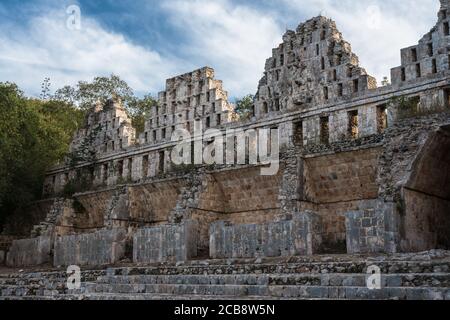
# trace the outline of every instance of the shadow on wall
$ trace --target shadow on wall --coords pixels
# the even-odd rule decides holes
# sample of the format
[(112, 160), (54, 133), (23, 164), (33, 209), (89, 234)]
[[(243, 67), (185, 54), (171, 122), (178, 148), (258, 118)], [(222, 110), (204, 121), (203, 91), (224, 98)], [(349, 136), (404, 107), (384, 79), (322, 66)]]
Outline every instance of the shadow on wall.
[(400, 230), (402, 239), (401, 246), (403, 251), (420, 251), (432, 249), (450, 249), (450, 125), (441, 127), (437, 132), (430, 135), (427, 142), (423, 147), (412, 166), (410, 177), (403, 189), (404, 206), (402, 207)]

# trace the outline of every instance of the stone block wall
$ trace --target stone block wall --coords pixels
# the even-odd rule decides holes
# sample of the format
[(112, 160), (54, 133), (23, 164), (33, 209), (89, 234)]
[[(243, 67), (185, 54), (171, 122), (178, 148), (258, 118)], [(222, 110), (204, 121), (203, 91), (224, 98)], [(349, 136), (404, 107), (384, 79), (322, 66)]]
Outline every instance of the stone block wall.
[(54, 252), (54, 266), (66, 266), (70, 265), (89, 266), (96, 266), (100, 265), (113, 264), (124, 258), (126, 246), (126, 230), (119, 228), (108, 230), (101, 230), (94, 233), (90, 233), (58, 237), (55, 239)]
[(218, 127), (229, 122), (230, 114), (232, 107), (228, 100), (228, 94), (223, 88), (222, 81), (214, 79), (214, 70), (207, 67), (166, 80), (166, 90), (158, 94), (158, 107), (151, 110), (150, 116), (145, 125), (145, 133), (141, 134), (141, 144), (155, 144), (171, 140), (172, 133), (177, 129), (185, 129), (192, 132), (194, 127), (194, 121), (201, 119), (203, 128)]
[(295, 31), (287, 30), (283, 37), (283, 43), (272, 51), (272, 57), (266, 60), (264, 76), (260, 81), (255, 99), (255, 109), (257, 118), (265, 117), (280, 113), (286, 110), (295, 110), (311, 108), (311, 106), (324, 105), (339, 101), (344, 98), (355, 96), (370, 89), (376, 88), (376, 80), (367, 74), (365, 70), (359, 66), (358, 58), (351, 50), (351, 46), (342, 38), (342, 34), (337, 30), (335, 22), (324, 17), (317, 17), (299, 25)]
[(438, 22), (432, 29), (419, 40), (418, 45), (412, 46), (401, 50), (401, 66), (391, 69), (391, 76), (393, 85), (401, 85), (407, 82), (420, 81), (422, 78), (443, 72), (449, 69), (450, 57), (446, 49), (448, 45), (449, 28), (450, 18), (450, 13), (448, 1), (441, 0), (441, 9), (438, 15)]
[(283, 256), (306, 255), (311, 255), (318, 252), (321, 242), (321, 237), (320, 220), (317, 214), (310, 212), (305, 212), (293, 215), (292, 220), (287, 220), (262, 224), (233, 225), (228, 222), (223, 221), (217, 222), (211, 225), (210, 236), (210, 257), (215, 259), (234, 258), (271, 257)]
[(7, 266), (12, 267), (16, 267), (33, 266), (45, 264), (50, 262), (50, 258), (52, 242), (51, 238), (42, 236), (36, 238), (28, 239), (14, 240), (7, 254), (6, 261)]
[(198, 203), (191, 211), (191, 218), (199, 222), (200, 247), (207, 252), (209, 245), (209, 229), (212, 222), (219, 220), (227, 220), (234, 224), (259, 224), (274, 220), (276, 216), (280, 213), (280, 206), (278, 200), (282, 174), (280, 169), (279, 174), (272, 176), (261, 176), (259, 167), (252, 167), (250, 168), (235, 170), (229, 170), (208, 175), (203, 180), (201, 191), (198, 196)]
[(369, 253), (376, 253), (383, 252), (394, 253), (398, 251), (399, 236), (399, 218), (394, 203), (387, 203), (382, 201), (375, 200), (362, 202), (358, 211), (351, 211), (346, 213), (347, 252), (350, 254)]
[(187, 261), (197, 256), (198, 225), (196, 221), (187, 220), (180, 224), (167, 224), (154, 227), (138, 229), (133, 238), (133, 263), (148, 263), (171, 262)]
[(346, 238), (345, 223), (345, 213), (349, 211), (359, 210), (361, 201), (376, 199), (378, 196), (377, 172), (378, 158), (381, 152), (380, 148), (371, 148), (369, 149), (361, 150), (309, 157), (304, 160), (304, 173), (305, 181), (302, 186), (305, 203), (301, 203), (301, 210), (307, 209), (316, 211), (322, 217), (324, 241), (333, 245), (337, 243), (344, 243)]
[(184, 180), (172, 180), (170, 181), (164, 181), (132, 187), (129, 188), (128, 195), (130, 219), (135, 220), (140, 220), (148, 222), (162, 222), (167, 221), (171, 210), (176, 206), (178, 198), (184, 185)]

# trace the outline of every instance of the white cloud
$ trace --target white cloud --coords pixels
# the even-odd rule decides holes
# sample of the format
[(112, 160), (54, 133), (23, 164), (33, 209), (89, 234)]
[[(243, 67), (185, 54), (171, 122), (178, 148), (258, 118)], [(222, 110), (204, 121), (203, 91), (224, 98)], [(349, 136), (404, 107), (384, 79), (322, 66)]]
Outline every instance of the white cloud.
[(91, 19), (83, 18), (81, 30), (69, 30), (66, 26), (66, 16), (60, 12), (51, 12), (45, 15), (33, 18), (24, 30), (11, 30), (0, 35), (0, 71), (0, 81), (10, 81), (15, 82), (28, 93), (39, 94), (40, 83), (46, 76), (50, 77), (54, 89), (61, 87), (66, 84), (73, 84), (80, 80), (91, 80), (94, 76), (116, 74), (122, 77), (138, 92), (155, 92), (163, 88), (165, 78), (169, 77), (175, 72), (178, 61), (165, 59), (156, 52), (132, 43), (121, 35), (104, 30), (98, 23)]
[(208, 64), (216, 70), (216, 77), (224, 81), (224, 86), (231, 96), (241, 96), (248, 93), (255, 93), (264, 69), (265, 60), (271, 56), (271, 49), (280, 43), (283, 31), (273, 18), (267, 13), (241, 5), (232, 4), (227, 0), (210, 1), (206, 0), (172, 0), (166, 1), (162, 6), (171, 17), (169, 22), (180, 28), (189, 39), (189, 44), (178, 48), (201, 63), (198, 67)]
[[(434, 25), (439, 4), (438, 0), (399, 0), (395, 1), (369, 0), (365, 1), (349, 0), (278, 0), (275, 6), (263, 6), (272, 2), (256, 2), (250, 5), (240, 4), (235, 0), (166, 0), (157, 4), (149, 5), (148, 10), (162, 10), (167, 17), (166, 26), (176, 27), (184, 41), (162, 48), (153, 47), (149, 48), (132, 42), (119, 33), (115, 33), (105, 29), (94, 19), (83, 16), (81, 31), (71, 31), (66, 28), (66, 17), (63, 6), (58, 12), (47, 10), (45, 14), (32, 18), (28, 24), (23, 26), (0, 22), (1, 31), (0, 38), (0, 81), (14, 81), (29, 94), (39, 94), (41, 81), (46, 77), (51, 77), (53, 89), (82, 80), (89, 80), (98, 75), (118, 74), (138, 92), (156, 92), (164, 88), (165, 79), (207, 65), (215, 69), (217, 78), (224, 81), (224, 88), (229, 91), (230, 97), (238, 97), (248, 93), (255, 93), (264, 69), (265, 59), (271, 56), (271, 50), (279, 44), (287, 24), (294, 28), (302, 21), (321, 13), (334, 19), (344, 38), (352, 44), (353, 50), (360, 58), (361, 65), (379, 80), (400, 62), (400, 49), (414, 44)], [(379, 7), (380, 17), (369, 14)], [(160, 54), (174, 47), (169, 56)], [(174, 41), (167, 37), (167, 42)]]

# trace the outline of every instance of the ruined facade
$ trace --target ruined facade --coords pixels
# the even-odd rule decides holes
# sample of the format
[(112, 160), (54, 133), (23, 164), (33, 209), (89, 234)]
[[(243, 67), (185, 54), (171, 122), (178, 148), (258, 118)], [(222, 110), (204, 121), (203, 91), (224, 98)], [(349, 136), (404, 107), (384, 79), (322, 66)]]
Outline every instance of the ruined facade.
[[(217, 259), (292, 256), (296, 255), (411, 252), (450, 247), (450, 30), (450, 4), (442, 0), (437, 25), (415, 46), (401, 50), (401, 66), (392, 69), (391, 84), (381, 87), (359, 64), (358, 59), (330, 19), (323, 17), (314, 18), (285, 33), (283, 41), (267, 61), (249, 120), (235, 118), (221, 81), (215, 80), (212, 68), (204, 68), (167, 80), (166, 90), (158, 95), (158, 105), (148, 117), (144, 132), (137, 137), (119, 100), (95, 106), (87, 118), (86, 127), (76, 134), (71, 150), (76, 151), (89, 142), (96, 160), (57, 166), (48, 172), (45, 190), (46, 201), (54, 203), (44, 223), (34, 228), (32, 238), (13, 242), (5, 262), (12, 266), (31, 265), (50, 261), (56, 266), (70, 264), (112, 264), (127, 258), (136, 263), (174, 262), (207, 258)], [(277, 129), (280, 146), (280, 166), (276, 175), (260, 175), (262, 164), (176, 166), (171, 162), (171, 152), (176, 143), (171, 140), (172, 133), (179, 128), (192, 132), (199, 122), (203, 128), (252, 130)], [(81, 177), (86, 181), (85, 187), (65, 200), (60, 199), (68, 183)], [(20, 252), (38, 252), (32, 259)]]

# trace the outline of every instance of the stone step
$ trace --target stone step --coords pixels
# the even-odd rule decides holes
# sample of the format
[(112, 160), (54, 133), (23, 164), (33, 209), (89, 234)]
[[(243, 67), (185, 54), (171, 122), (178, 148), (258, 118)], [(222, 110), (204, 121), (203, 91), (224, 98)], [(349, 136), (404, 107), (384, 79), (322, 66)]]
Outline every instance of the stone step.
[(140, 267), (120, 268), (114, 268), (109, 271), (116, 275), (177, 275), (181, 274), (202, 275), (206, 274), (211, 275), (236, 274), (277, 274), (314, 273), (318, 274), (331, 273), (366, 273), (368, 266), (377, 265), (383, 274), (412, 273), (450, 273), (450, 261), (444, 262), (433, 262), (429, 261), (411, 262), (382, 262), (375, 264), (368, 262), (363, 262), (357, 263), (351, 262), (345, 263), (341, 262), (337, 263), (316, 263), (298, 264), (294, 263), (278, 264), (257, 264), (231, 265), (177, 266)]
[(189, 294), (133, 293), (105, 293), (105, 292), (74, 295), (68, 294), (64, 295), (60, 294), (48, 295), (24, 296), (6, 296), (0, 297), (0, 300), (233, 300), (237, 299), (242, 300), (276, 300), (280, 299), (287, 300), (326, 300), (330, 299), (335, 300), (450, 300), (450, 288), (386, 288), (379, 290), (370, 290), (366, 288), (358, 287), (332, 287), (310, 286), (271, 286), (269, 292), (270, 296), (243, 295), (245, 296), (210, 294)]
[[(133, 285), (148, 284), (181, 284), (204, 285), (307, 285), (334, 286), (358, 286), (362, 287), (366, 286), (366, 274), (311, 274), (251, 275), (235, 274), (237, 275), (141, 275), (119, 276), (102, 276), (98, 277), (95, 283), (100, 284), (129, 284)], [(410, 274), (382, 275), (381, 280), (382, 286), (397, 287), (450, 287), (450, 274), (436, 274)], [(15, 287), (19, 290), (30, 292), (38, 290), (54, 290), (63, 293), (66, 288), (66, 279), (33, 279), (22, 279), (18, 280), (12, 279), (7, 280), (3, 279), (0, 283), (0, 289), (11, 290), (11, 287)], [(83, 280), (82, 285), (87, 284)]]
[[(237, 275), (141, 275), (119, 276), (103, 276), (98, 278), (96, 283), (101, 284), (173, 284), (224, 285), (310, 285), (333, 286), (366, 286), (366, 280), (368, 275), (362, 274), (315, 274), (267, 275), (239, 274)], [(433, 274), (409, 274), (381, 275), (382, 286), (392, 286), (399, 287), (403, 286), (416, 287), (422, 286), (431, 287), (450, 287), (450, 273)]]
[[(90, 293), (92, 294), (76, 295), (56, 295), (51, 297), (49, 296), (8, 296), (0, 297), (0, 301), (15, 300), (87, 300), (236, 300), (236, 297), (232, 296), (215, 296), (195, 295), (183, 296), (169, 295), (141, 294), (137, 295), (129, 294), (119, 294), (97, 293)], [(254, 300), (258, 301), (267, 300), (281, 300), (281, 298), (258, 296), (245, 296), (243, 297), (239, 297), (239, 300)], [(301, 300), (300, 297), (294, 300)]]
[[(263, 295), (264, 289), (270, 286), (287, 286), (358, 287), (366, 287), (366, 274), (314, 274), (248, 275), (239, 274), (235, 275), (180, 275), (176, 276), (170, 275), (140, 275), (118, 276), (101, 276), (94, 282), (82, 282), (82, 288), (74, 293), (94, 292), (141, 293), (160, 293), (151, 288), (153, 284), (172, 288), (197, 285), (203, 290), (209, 286), (217, 290), (221, 286), (228, 286), (241, 287), (239, 292), (257, 291), (256, 295)], [(14, 295), (19, 296), (64, 294), (69, 292), (66, 286), (66, 279), (53, 280), (49, 279), (32, 279), (20, 279), (16, 283), (9, 278), (6, 284), (0, 284), (0, 292), (2, 296)], [(381, 275), (382, 287), (444, 287), (450, 287), (450, 274), (398, 274), (396, 275)], [(177, 293), (171, 291), (172, 295)]]
[[(299, 257), (295, 257), (298, 262), (286, 262), (286, 259), (273, 263), (255, 263), (253, 259), (252, 262), (240, 263), (235, 263), (231, 259), (227, 265), (222, 261), (196, 261), (178, 265), (165, 265), (134, 267), (118, 267), (109, 269), (109, 273), (112, 272), (117, 275), (125, 274), (148, 274), (161, 275), (170, 274), (174, 275), (183, 274), (279, 274), (306, 273), (365, 273), (368, 266), (375, 265), (379, 266), (383, 274), (402, 273), (441, 273), (450, 272), (450, 259), (438, 260), (377, 260), (373, 258), (361, 259), (354, 261), (345, 261), (341, 259), (334, 261), (323, 258), (324, 261), (307, 260), (303, 261)], [(7, 279), (38, 279), (47, 278), (55, 279), (59, 278), (63, 279), (67, 277), (66, 271), (52, 271), (50, 272), (39, 272), (4, 274), (0, 274), (0, 281)], [(89, 270), (82, 267), (82, 278), (89, 282), (99, 276), (106, 275), (108, 270)]]
[(76, 290), (68, 290), (66, 282), (61, 283), (51, 283), (43, 285), (30, 284), (10, 285), (0, 285), (0, 296), (52, 296), (64, 294), (80, 294), (84, 293), (87, 285), (93, 285), (94, 283), (89, 282), (85, 282), (81, 284), (81, 288)]
[(269, 294), (274, 297), (287, 298), (320, 299), (334, 299), (367, 300), (386, 300), (390, 299), (401, 300), (450, 300), (450, 288), (426, 288), (398, 287), (388, 287), (377, 290), (371, 290), (366, 287), (343, 287), (321, 286), (269, 286)]
[(348, 298), (352, 299), (363, 298), (373, 298), (377, 299), (400, 298), (402, 299), (415, 296), (427, 299), (450, 297), (450, 287), (444, 287), (438, 288), (430, 287), (427, 288), (423, 287), (418, 288), (412, 287), (386, 287), (380, 290), (370, 290), (366, 287), (336, 286), (298, 286), (292, 285), (288, 286), (278, 285), (265, 286), (257, 285), (189, 285), (183, 284), (179, 285), (155, 284), (146, 285), (142, 284), (134, 285), (128, 284), (114, 284), (110, 285), (102, 284), (96, 284), (86, 287), (86, 293), (135, 294), (158, 294), (185, 295), (212, 295), (217, 296), (230, 295), (239, 298), (245, 296), (270, 296), (284, 298)]

